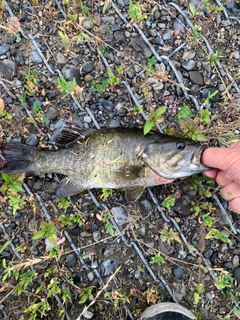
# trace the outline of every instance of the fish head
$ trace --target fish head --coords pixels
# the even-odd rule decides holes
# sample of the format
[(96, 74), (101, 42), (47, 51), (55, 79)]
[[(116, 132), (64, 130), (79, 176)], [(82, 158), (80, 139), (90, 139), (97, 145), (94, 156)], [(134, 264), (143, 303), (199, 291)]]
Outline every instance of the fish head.
[(189, 139), (185, 139), (164, 135), (157, 137), (154, 141), (149, 143), (146, 147), (142, 154), (142, 159), (146, 166), (156, 173), (160, 177), (170, 180), (174, 180), (178, 178), (186, 177), (203, 171), (209, 170), (210, 168), (202, 164), (201, 163), (201, 155), (206, 146), (203, 146)]

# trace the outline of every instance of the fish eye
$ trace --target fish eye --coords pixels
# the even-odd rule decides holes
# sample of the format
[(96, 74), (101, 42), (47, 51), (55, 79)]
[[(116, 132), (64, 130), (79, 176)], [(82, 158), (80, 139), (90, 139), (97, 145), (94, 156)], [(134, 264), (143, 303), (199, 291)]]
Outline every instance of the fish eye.
[(182, 150), (185, 148), (186, 144), (184, 142), (180, 141), (179, 143), (178, 141), (176, 145), (177, 149)]

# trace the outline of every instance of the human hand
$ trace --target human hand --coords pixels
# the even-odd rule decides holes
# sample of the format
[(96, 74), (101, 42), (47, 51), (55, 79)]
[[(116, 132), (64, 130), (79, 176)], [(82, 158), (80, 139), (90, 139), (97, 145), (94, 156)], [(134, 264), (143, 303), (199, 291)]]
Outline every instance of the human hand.
[(203, 151), (201, 162), (206, 165), (215, 169), (204, 172), (208, 177), (215, 178), (217, 183), (221, 188), (220, 193), (223, 198), (229, 202), (229, 208), (235, 212), (240, 214), (240, 141), (231, 145), (227, 148), (208, 148)]

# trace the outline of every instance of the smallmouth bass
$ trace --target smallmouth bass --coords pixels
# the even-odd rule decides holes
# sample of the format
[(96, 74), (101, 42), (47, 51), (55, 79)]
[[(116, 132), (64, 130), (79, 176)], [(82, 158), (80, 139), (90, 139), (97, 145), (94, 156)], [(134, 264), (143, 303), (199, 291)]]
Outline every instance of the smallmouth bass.
[(146, 187), (154, 186), (172, 182), (176, 179), (188, 176), (210, 169), (200, 162), (202, 151), (206, 148), (195, 142), (184, 138), (170, 136), (156, 132), (143, 135), (143, 129), (131, 129), (119, 128), (98, 130), (94, 129), (84, 131), (75, 127), (66, 127), (54, 131), (51, 141), (64, 148), (57, 150), (47, 150), (15, 142), (3, 143), (0, 148), (6, 161), (0, 170), (9, 174), (24, 173), (28, 175), (42, 175), (48, 173), (58, 173), (66, 176), (60, 183), (57, 190), (57, 197), (72, 196), (87, 189), (98, 188), (127, 188), (126, 196), (129, 201), (135, 201), (140, 198)]

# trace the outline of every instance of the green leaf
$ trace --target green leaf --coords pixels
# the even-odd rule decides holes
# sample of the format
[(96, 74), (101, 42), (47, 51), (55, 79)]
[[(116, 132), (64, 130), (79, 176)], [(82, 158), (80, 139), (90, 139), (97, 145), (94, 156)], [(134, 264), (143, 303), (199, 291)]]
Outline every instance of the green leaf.
[(153, 121), (149, 120), (145, 123), (144, 128), (144, 135), (145, 135), (150, 132), (150, 130), (154, 127), (155, 123)]
[(199, 298), (200, 298), (198, 293), (194, 292), (194, 298), (195, 304), (198, 304), (199, 300)]
[(196, 11), (192, 3), (189, 3), (189, 9), (193, 17), (195, 16)]
[(163, 106), (158, 109), (156, 111), (154, 115), (154, 118), (159, 118), (166, 110), (166, 106)]
[(6, 241), (0, 249), (0, 253), (2, 253), (2, 251), (4, 251), (7, 246), (12, 242), (8, 240), (9, 241)]
[(34, 240), (36, 240), (44, 236), (45, 232), (44, 230), (40, 230), (34, 234), (32, 238)]
[(208, 138), (204, 135), (200, 133), (197, 135), (197, 139), (198, 141), (207, 142), (208, 140)]
[(10, 176), (7, 174), (3, 172), (2, 175), (3, 180), (7, 182), (11, 181), (10, 180)]

